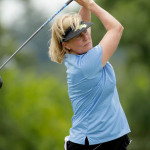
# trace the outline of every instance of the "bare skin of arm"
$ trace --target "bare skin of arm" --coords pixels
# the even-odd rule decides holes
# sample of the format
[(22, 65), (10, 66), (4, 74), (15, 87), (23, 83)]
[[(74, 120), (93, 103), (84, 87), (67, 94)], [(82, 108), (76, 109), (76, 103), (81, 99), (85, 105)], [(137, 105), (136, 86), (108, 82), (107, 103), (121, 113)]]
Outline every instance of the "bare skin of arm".
[[(87, 22), (91, 22), (91, 11), (88, 9), (82, 6), (81, 7), (79, 11), (79, 15), (80, 14), (83, 21)], [(91, 28), (89, 28), (88, 31), (91, 35)]]
[(110, 58), (113, 54), (117, 48), (119, 43), (122, 36), (123, 31), (124, 29), (122, 25), (110, 14), (105, 10), (95, 3), (94, 1), (90, 0), (74, 0), (82, 6), (89, 10), (90, 11), (96, 16), (97, 16), (104, 26), (106, 30), (106, 33), (102, 39), (99, 43), (102, 47), (103, 51), (102, 58), (102, 66), (106, 66), (105, 65)]

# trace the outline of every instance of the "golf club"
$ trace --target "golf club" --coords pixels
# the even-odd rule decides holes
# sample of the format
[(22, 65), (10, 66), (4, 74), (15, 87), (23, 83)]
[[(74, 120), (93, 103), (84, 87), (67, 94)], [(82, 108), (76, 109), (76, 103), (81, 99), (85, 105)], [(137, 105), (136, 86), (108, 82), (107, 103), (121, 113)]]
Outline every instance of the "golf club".
[(66, 6), (70, 4), (73, 0), (68, 0), (60, 10), (45, 22), (40, 28), (27, 39), (18, 49), (19, 50), (16, 50), (14, 54), (11, 56), (9, 58), (5, 63), (4, 61), (4, 65), (3, 63), (1, 67), (0, 66), (0, 70), (15, 56), (30, 40), (41, 30), (51, 21), (51, 20), (63, 10)]

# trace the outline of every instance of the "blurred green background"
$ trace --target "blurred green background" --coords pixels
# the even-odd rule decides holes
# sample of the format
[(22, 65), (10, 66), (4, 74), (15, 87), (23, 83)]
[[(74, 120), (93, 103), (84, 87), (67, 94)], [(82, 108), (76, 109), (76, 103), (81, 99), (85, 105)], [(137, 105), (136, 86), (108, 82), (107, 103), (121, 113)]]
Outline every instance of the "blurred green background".
[[(18, 54), (13, 59), (7, 66), (0, 71), (4, 84), (2, 89), (0, 89), (0, 150), (63, 150), (63, 145), (64, 137), (69, 134), (69, 129), (71, 126), (72, 108), (68, 97), (66, 79), (65, 69), (64, 65), (52, 63), (48, 57), (48, 47), (51, 34), (50, 32), (51, 24), (49, 24)], [(124, 33), (117, 51), (110, 60), (115, 69), (117, 80), (117, 85), (121, 102), (129, 122), (132, 131), (129, 135), (132, 140), (132, 144), (127, 148), (130, 150), (150, 150), (150, 99), (149, 101), (150, 93), (150, 27), (150, 0), (97, 0), (96, 2), (109, 12), (121, 22), (125, 29)], [(35, 8), (31, 0), (0, 0), (0, 65), (36, 30), (49, 18), (43, 11)], [(92, 35), (94, 45), (98, 44), (105, 32), (104, 28), (98, 19), (94, 16), (91, 17), (94, 24), (92, 28)], [(10, 2), (15, 1), (15, 4), (23, 9), (23, 13), (19, 13), (16, 8), (15, 15), (10, 16), (12, 22), (7, 24), (3, 22), (3, 11), (4, 7), (8, 12), (10, 3), (4, 4), (5, 1)], [(79, 7), (75, 7), (72, 11), (78, 11)], [(76, 4), (74, 1), (68, 8)], [(48, 16), (52, 16), (55, 12), (51, 12)], [(62, 12), (71, 12), (67, 9)], [(45, 4), (47, 1), (42, 0)], [(58, 0), (58, 5), (61, 0)]]

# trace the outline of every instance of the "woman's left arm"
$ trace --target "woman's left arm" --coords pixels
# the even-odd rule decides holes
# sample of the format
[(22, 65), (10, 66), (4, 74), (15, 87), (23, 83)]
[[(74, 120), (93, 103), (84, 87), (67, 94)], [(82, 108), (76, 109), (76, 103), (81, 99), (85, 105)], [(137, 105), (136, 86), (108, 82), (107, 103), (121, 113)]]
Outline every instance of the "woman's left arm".
[[(91, 22), (91, 11), (90, 11), (86, 8), (82, 6), (81, 7), (79, 11), (79, 15), (80, 14), (83, 21), (87, 22)], [(88, 30), (91, 34), (91, 28), (90, 28)]]
[(91, 22), (91, 11), (90, 11), (86, 8), (82, 6), (81, 7), (79, 11), (79, 15), (80, 14), (83, 21), (87, 22)]

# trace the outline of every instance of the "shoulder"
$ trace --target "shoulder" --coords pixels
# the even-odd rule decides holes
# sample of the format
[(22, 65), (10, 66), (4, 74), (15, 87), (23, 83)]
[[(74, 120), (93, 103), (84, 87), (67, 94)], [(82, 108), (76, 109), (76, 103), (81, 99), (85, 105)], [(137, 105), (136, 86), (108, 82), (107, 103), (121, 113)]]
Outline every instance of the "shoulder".
[(92, 53), (95, 54), (102, 53), (102, 46), (99, 44), (97, 45), (87, 52), (85, 55), (87, 54), (87, 55)]
[(66, 66), (70, 65), (75, 67), (76, 65), (76, 67), (84, 69), (84, 68), (88, 69), (86, 68), (91, 68), (91, 70), (94, 66), (94, 68), (98, 66), (100, 66), (97, 68), (101, 67), (101, 63), (102, 49), (101, 45), (98, 45), (94, 47), (86, 53), (81, 55), (67, 54), (65, 56), (64, 62)]

